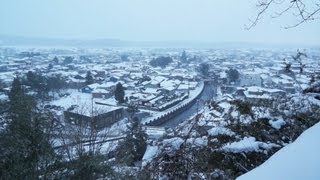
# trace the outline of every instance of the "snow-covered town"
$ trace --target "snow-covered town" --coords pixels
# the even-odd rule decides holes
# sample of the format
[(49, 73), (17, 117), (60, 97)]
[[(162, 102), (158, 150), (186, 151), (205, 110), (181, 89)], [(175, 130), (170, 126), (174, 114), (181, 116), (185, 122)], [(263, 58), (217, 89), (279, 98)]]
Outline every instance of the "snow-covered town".
[(220, 180), (238, 179), (243, 180), (320, 180), (320, 139), (320, 0), (246, 0), (242, 1), (182, 0), (107, 0), (56, 0), (52, 1), (34, 0), (1, 0), (0, 5), (0, 180), (68, 179), (73, 180)]
[[(234, 170), (227, 175), (223, 167), (211, 165), (214, 171), (207, 175), (194, 172), (193, 177), (235, 177), (261, 163), (278, 150), (295, 140), (297, 132), (302, 132), (305, 125), (294, 121), (303, 120), (306, 114), (311, 117), (319, 115), (320, 98), (317, 85), (320, 76), (313, 76), (319, 72), (320, 51), (316, 49), (306, 49), (302, 51), (294, 49), (281, 50), (269, 49), (168, 49), (134, 48), (83, 49), (79, 48), (60, 49), (11, 48), (0, 48), (1, 68), (0, 76), (1, 88), (1, 104), (6, 104), (10, 98), (11, 84), (15, 79), (20, 79), (23, 89), (38, 101), (38, 108), (51, 114), (55, 127), (52, 131), (52, 144), (55, 151), (67, 148), (71, 156), (77, 156), (75, 152), (79, 146), (89, 151), (94, 147), (109, 157), (111, 164), (118, 164), (116, 171), (126, 170), (129, 174), (152, 172), (151, 176), (156, 177), (167, 172), (166, 168), (175, 165), (157, 164), (165, 161), (164, 157), (178, 158), (182, 161), (187, 161), (186, 157), (179, 157), (179, 152), (188, 155), (199, 156), (206, 151), (211, 151), (223, 161), (231, 161)], [(132, 159), (119, 167), (117, 151), (129, 134), (135, 119), (141, 125), (141, 133), (145, 133), (145, 148), (138, 159)], [(255, 163), (243, 164), (241, 158), (245, 155), (251, 156)], [(119, 86), (123, 94), (121, 98), (118, 94)], [(209, 166), (198, 161), (197, 166)], [(168, 63), (162, 65), (163, 59), (169, 59)], [(160, 59), (159, 63), (153, 63)], [(78, 136), (78, 140), (73, 139)]]

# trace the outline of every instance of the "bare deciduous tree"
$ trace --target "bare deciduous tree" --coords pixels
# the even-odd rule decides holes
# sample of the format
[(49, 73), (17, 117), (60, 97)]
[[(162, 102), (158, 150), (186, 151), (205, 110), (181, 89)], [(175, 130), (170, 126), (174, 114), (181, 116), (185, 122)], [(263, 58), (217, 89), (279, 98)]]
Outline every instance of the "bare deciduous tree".
[(289, 15), (290, 16), (294, 16), (296, 20), (296, 22), (292, 24), (283, 26), (286, 29), (296, 27), (308, 21), (313, 21), (311, 20), (319, 19), (320, 15), (320, 0), (257, 0), (259, 1), (255, 4), (258, 10), (257, 14), (254, 19), (250, 19), (250, 24), (246, 28), (246, 29), (250, 29), (255, 26), (256, 26), (259, 21), (262, 17), (263, 16), (269, 12), (271, 13), (271, 18), (277, 18), (281, 16)]

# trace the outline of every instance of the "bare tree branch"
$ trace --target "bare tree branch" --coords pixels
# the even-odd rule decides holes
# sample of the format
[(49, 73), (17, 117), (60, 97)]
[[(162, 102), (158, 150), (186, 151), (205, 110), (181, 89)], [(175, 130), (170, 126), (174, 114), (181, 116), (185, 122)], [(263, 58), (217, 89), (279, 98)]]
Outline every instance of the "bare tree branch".
[[(320, 18), (316, 16), (319, 14), (320, 10), (320, 1), (318, 0), (314, 1), (296, 0), (259, 0), (255, 6), (259, 9), (257, 14), (254, 20), (250, 20), (250, 25), (245, 29), (249, 30), (257, 25), (262, 16), (268, 12), (269, 11), (274, 11), (270, 8), (272, 7), (280, 9), (281, 10), (273, 10), (275, 11), (271, 17), (272, 18), (278, 18), (285, 15), (290, 14), (294, 16), (296, 16), (297, 22), (291, 25), (284, 26), (283, 28), (287, 29), (296, 27), (308, 21), (310, 21)], [(284, 8), (282, 7), (280, 6), (284, 6)]]
[(252, 28), (252, 27), (256, 26), (261, 17), (269, 7), (274, 0), (268, 0), (267, 2), (265, 1), (260, 1), (258, 2), (257, 7), (261, 7), (263, 9), (259, 11), (257, 15), (253, 21), (249, 19), (251, 21), (251, 25), (248, 27), (245, 28), (248, 30)]

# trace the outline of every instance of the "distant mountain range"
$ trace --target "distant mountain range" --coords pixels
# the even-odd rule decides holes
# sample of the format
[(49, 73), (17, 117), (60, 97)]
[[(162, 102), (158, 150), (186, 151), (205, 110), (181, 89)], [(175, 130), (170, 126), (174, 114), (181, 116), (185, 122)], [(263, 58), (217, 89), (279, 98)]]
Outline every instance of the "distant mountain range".
[(73, 39), (51, 38), (27, 37), (20, 36), (16, 36), (0, 35), (0, 46), (16, 46), (39, 47), (43, 46), (45, 47), (58, 46), (75, 47), (157, 47), (180, 48), (257, 48), (255, 47), (262, 48), (287, 47), (288, 48), (302, 48), (319, 47), (319, 45), (293, 44), (275, 44), (257, 43), (235, 42), (206, 42), (184, 41), (129, 41), (117, 39), (93, 39), (89, 40)]

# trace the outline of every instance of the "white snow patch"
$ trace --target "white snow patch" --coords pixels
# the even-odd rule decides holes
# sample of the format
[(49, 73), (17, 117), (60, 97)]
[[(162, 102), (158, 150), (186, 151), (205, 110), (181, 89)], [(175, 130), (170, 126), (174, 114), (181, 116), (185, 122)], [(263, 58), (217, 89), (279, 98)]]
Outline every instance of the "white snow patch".
[(282, 126), (286, 124), (286, 123), (282, 118), (278, 118), (278, 119), (269, 120), (269, 124), (274, 128), (276, 129), (280, 129)]
[(237, 111), (233, 111), (232, 110), (231, 115), (233, 118), (239, 118), (237, 117), (241, 114)]
[(245, 123), (243, 124), (248, 124), (252, 122), (253, 121), (252, 117), (246, 114), (244, 115), (240, 115), (239, 119), (240, 117), (240, 122)]
[(300, 135), (293, 143), (288, 145), (280, 150), (268, 159), (268, 160), (258, 167), (247, 173), (239, 177), (238, 180), (253, 180), (257, 179), (262, 180), (276, 179), (289, 180), (299, 180), (301, 179), (316, 180), (320, 179), (320, 173), (319, 169), (320, 165), (320, 152), (319, 154), (320, 144), (319, 138), (320, 136), (320, 123), (318, 123), (307, 130)]
[(226, 102), (222, 102), (218, 104), (221, 108), (226, 109), (227, 112), (230, 108), (231, 106), (231, 104), (227, 102)]
[(223, 127), (214, 127), (208, 130), (208, 135), (211, 136), (223, 135), (234, 136), (235, 134), (234, 132), (227, 128)]
[(179, 150), (180, 148), (180, 147), (184, 141), (183, 139), (178, 137), (176, 137), (172, 138), (163, 140), (163, 146), (166, 147), (172, 147), (173, 150)]
[(155, 156), (156, 158), (156, 156), (159, 152), (159, 147), (157, 146), (152, 146), (148, 145), (145, 153), (142, 159), (142, 167), (143, 167), (149, 163), (149, 161), (150, 163)]
[(195, 147), (200, 147), (207, 146), (208, 144), (208, 138), (206, 136), (202, 136), (204, 137), (192, 138), (187, 139), (187, 143), (193, 145)]
[(4, 94), (0, 94), (0, 101), (4, 101), (8, 99), (8, 96)]
[(231, 143), (229, 143), (226, 145), (222, 147), (222, 149), (228, 152), (238, 153), (247, 152), (254, 152), (252, 151), (259, 152), (264, 150), (268, 150), (274, 147), (279, 147), (279, 145), (273, 144), (272, 143), (268, 144), (263, 142), (255, 141), (257, 140), (253, 137), (244, 137), (244, 139), (240, 141)]

